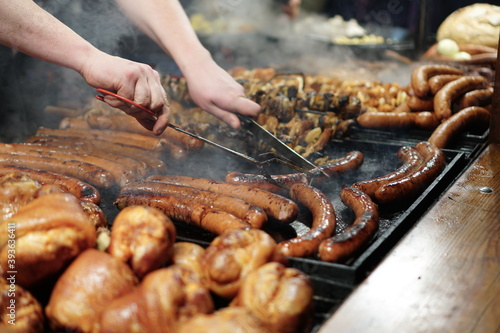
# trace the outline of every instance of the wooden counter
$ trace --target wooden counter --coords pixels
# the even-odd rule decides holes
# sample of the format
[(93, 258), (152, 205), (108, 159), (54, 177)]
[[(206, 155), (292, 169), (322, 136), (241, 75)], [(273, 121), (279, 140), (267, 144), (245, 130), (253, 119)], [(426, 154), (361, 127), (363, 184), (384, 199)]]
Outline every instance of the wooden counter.
[(481, 332), (500, 332), (500, 144), (492, 143), (486, 149), (396, 246), (366, 280), (359, 285), (320, 330), (320, 333), (331, 332)]

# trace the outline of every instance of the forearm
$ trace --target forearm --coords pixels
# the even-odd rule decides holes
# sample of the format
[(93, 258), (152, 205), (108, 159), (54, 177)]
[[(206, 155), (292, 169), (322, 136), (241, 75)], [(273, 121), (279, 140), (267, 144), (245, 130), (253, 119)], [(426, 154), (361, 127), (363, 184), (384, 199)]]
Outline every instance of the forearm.
[(115, 0), (125, 14), (136, 26), (153, 40), (167, 53), (171, 56), (184, 74), (191, 68), (202, 62), (211, 60), (211, 56), (201, 43), (192, 28), (189, 19), (185, 13), (183, 8), (177, 0), (145, 0), (141, 1), (139, 6), (137, 0)]
[(69, 68), (81, 73), (87, 59), (93, 55), (100, 52), (68, 27), (30, 0), (0, 0), (0, 5), (2, 9), (0, 11), (0, 43), (18, 51), (42, 60)]

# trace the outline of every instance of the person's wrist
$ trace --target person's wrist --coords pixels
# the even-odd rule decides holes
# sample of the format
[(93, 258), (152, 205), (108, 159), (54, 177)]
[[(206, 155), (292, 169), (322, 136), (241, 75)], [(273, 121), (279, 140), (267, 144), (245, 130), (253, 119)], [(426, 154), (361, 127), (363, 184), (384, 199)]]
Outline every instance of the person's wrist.
[(201, 70), (206, 70), (207, 66), (211, 66), (214, 61), (209, 51), (204, 48), (196, 52), (192, 52), (188, 55), (175, 60), (181, 71), (185, 77), (189, 76), (193, 73), (199, 72)]

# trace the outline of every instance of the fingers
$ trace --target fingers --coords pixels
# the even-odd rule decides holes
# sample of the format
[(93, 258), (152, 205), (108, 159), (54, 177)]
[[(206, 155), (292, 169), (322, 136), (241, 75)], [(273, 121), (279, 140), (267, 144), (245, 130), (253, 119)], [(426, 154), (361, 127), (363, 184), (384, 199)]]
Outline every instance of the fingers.
[(233, 128), (238, 129), (240, 126), (240, 120), (235, 113), (251, 116), (255, 116), (259, 113), (261, 109), (259, 105), (243, 96), (237, 96), (230, 101), (231, 102), (216, 104), (214, 103), (209, 106), (206, 111), (212, 114), (229, 125)]

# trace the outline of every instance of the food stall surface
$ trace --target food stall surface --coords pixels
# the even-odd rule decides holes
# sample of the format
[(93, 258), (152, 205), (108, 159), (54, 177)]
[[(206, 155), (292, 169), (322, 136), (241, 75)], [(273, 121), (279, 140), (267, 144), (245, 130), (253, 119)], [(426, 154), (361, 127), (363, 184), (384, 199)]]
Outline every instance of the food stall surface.
[(318, 332), (390, 332), (395, 330), (407, 332), (497, 332), (500, 327), (500, 262), (499, 258), (500, 222), (500, 144), (491, 144), (430, 210), (400, 242), (386, 258), (337, 310)]

